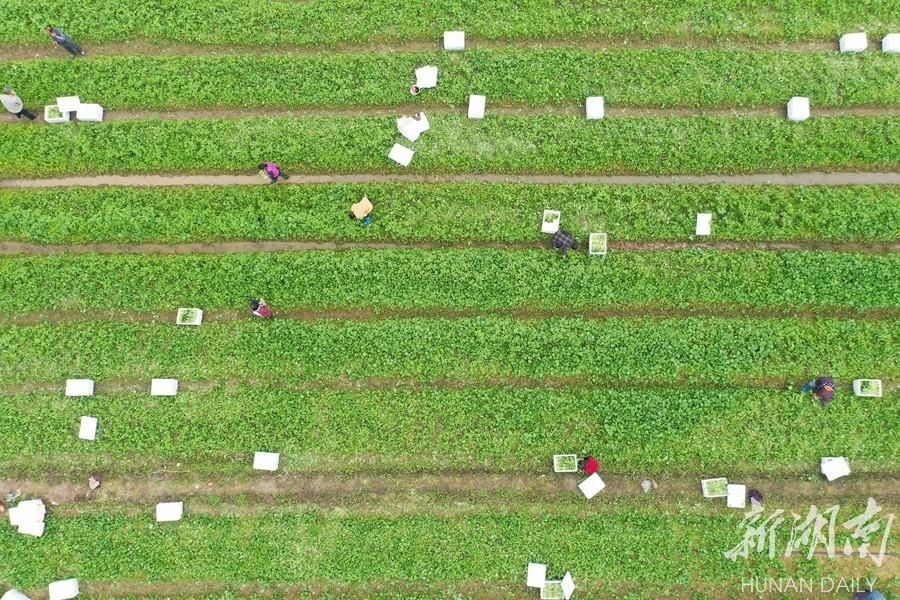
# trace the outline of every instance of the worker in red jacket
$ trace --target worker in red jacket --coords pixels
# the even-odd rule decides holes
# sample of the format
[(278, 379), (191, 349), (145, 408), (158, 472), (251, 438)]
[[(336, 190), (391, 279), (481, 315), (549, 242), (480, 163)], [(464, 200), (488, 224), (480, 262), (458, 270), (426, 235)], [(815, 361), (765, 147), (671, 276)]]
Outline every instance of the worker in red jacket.
[(263, 318), (273, 318), (274, 315), (263, 298), (258, 299), (260, 300), (250, 299), (250, 307), (253, 315)]
[(598, 472), (600, 469), (600, 464), (598, 460), (593, 456), (589, 455), (579, 460), (578, 466), (580, 470), (582, 470), (584, 474), (588, 476)]

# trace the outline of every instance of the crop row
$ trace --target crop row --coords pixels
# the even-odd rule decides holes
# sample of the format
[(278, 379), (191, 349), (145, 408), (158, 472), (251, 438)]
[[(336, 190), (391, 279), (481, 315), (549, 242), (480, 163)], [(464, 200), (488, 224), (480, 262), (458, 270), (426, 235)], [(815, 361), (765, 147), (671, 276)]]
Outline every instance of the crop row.
[[(281, 452), (280, 470), (334, 474), (340, 473), (441, 471), (451, 469), (548, 472), (552, 454), (589, 451), (602, 459), (606, 473), (749, 474), (815, 473), (818, 458), (834, 454), (852, 457), (854, 471), (888, 472), (899, 465), (900, 439), (893, 433), (900, 418), (899, 397), (889, 394), (883, 399), (859, 399), (842, 390), (826, 412), (808, 396), (794, 391), (759, 390), (667, 389), (620, 390), (606, 389), (567, 388), (557, 390), (471, 387), (464, 390), (291, 390), (268, 387), (219, 388), (208, 393), (182, 391), (175, 399), (150, 397), (146, 391), (61, 401), (60, 393), (33, 393), (6, 397), (0, 421), (0, 468), (7, 472), (39, 472), (97, 468), (104, 462), (104, 471), (135, 472), (134, 460), (149, 470), (176, 460), (192, 470), (249, 474), (251, 454), (259, 449)], [(75, 436), (81, 414), (99, 417), (99, 438), (89, 445)], [(817, 423), (798, 435), (798, 423)]]
[[(562, 210), (564, 227), (582, 237), (593, 231), (608, 231), (611, 240), (686, 240), (693, 236), (696, 212), (713, 212), (714, 240), (769, 240), (894, 241), (900, 238), (900, 186), (793, 187), (783, 186), (673, 185), (614, 186), (605, 185), (453, 184), (374, 183), (366, 184), (315, 184), (300, 186), (240, 186), (141, 188), (116, 187), (43, 189), (0, 189), (0, 239), (50, 244), (101, 242), (182, 242), (242, 240), (443, 241), (534, 242), (545, 239), (537, 225), (546, 207)], [(349, 205), (365, 194), (375, 203), (375, 221), (367, 229), (346, 218)]]
[[(409, 171), (457, 173), (486, 172), (626, 173), (630, 172), (670, 174), (704, 172), (722, 173), (852, 169), (894, 169), (900, 164), (900, 119), (885, 117), (837, 117), (793, 123), (777, 118), (694, 117), (690, 118), (624, 118), (590, 122), (575, 116), (492, 116), (481, 122), (450, 114), (433, 114), (430, 129), (415, 145), (417, 152)], [(399, 172), (401, 168), (388, 160), (387, 152), (399, 137), (393, 117), (321, 117), (125, 121), (100, 124), (73, 124), (56, 126), (50, 136), (43, 127), (2, 127), (0, 138), (6, 150), (0, 160), (0, 177), (45, 176), (82, 173), (200, 171), (251, 172), (262, 159), (276, 160), (290, 172)]]
[[(426, 52), (293, 55), (129, 56), (103, 57), (73, 62), (67, 59), (0, 63), (19, 93), (35, 102), (51, 103), (55, 97), (72, 93), (101, 102), (107, 110), (140, 108), (171, 109), (247, 107), (370, 106), (409, 103), (414, 69), (430, 63), (440, 67), (440, 85), (418, 97), (430, 105), (463, 105), (469, 93), (485, 94), (491, 103), (582, 104), (587, 96), (604, 95), (608, 106), (694, 106), (698, 107), (784, 105), (792, 95), (810, 96), (813, 107), (898, 103), (900, 90), (896, 85), (897, 59), (882, 53), (850, 57), (836, 53), (757, 52), (734, 50), (643, 49), (594, 51), (553, 47), (544, 49), (475, 50), (463, 54)], [(261, 77), (260, 73), (277, 73), (277, 77)]]
[(892, 378), (900, 365), (894, 341), (900, 333), (900, 323), (830, 320), (688, 318), (684, 319), (609, 319), (594, 321), (572, 318), (533, 320), (493, 317), (449, 319), (412, 319), (371, 321), (244, 321), (206, 324), (198, 328), (139, 323), (99, 322), (0, 326), (0, 385), (33, 381), (51, 383), (74, 377), (145, 379), (160, 377), (218, 381), (266, 377), (286, 380), (349, 379), (407, 377), (428, 381), (443, 377), (477, 380), (507, 376), (542, 377), (555, 376), (585, 377), (585, 381), (640, 380), (685, 384), (707, 381), (726, 384), (781, 377), (803, 384), (806, 377), (828, 373), (843, 381), (862, 376)]
[(697, 250), (611, 253), (604, 258), (572, 253), (564, 260), (550, 250), (542, 250), (446, 249), (371, 249), (206, 255), (67, 255), (6, 257), (0, 260), (0, 281), (5, 288), (16, 292), (0, 297), (0, 310), (16, 313), (58, 309), (88, 311), (99, 308), (116, 310), (171, 311), (180, 306), (197, 306), (209, 310), (246, 308), (247, 297), (267, 298), (275, 310), (293, 308), (475, 308), (487, 310), (500, 308), (589, 309), (650, 306), (654, 308), (724, 306), (738, 313), (744, 308), (772, 308), (781, 311), (843, 307), (858, 309), (895, 306), (900, 293), (900, 256), (825, 252), (721, 251)]
[(128, 41), (138, 38), (214, 44), (297, 44), (318, 46), (346, 42), (408, 40), (437, 40), (445, 29), (465, 29), (471, 37), (495, 39), (541, 39), (549, 37), (629, 37), (641, 39), (661, 37), (724, 40), (743, 37), (766, 40), (822, 38), (835, 40), (842, 32), (860, 29), (871, 33), (896, 31), (899, 25), (894, 4), (889, 0), (868, 0), (836, 3), (828, 0), (805, 0), (773, 5), (762, 2), (699, 0), (628, 0), (605, 5), (586, 1), (551, 3), (540, 0), (500, 1), (449, 0), (436, 4), (429, 3), (411, 4), (377, 0), (371, 2), (315, 0), (300, 3), (256, 0), (224, 4), (215, 0), (197, 0), (187, 4), (126, 0), (112, 4), (104, 0), (74, 0), (62, 6), (50, 0), (6, 0), (0, 20), (0, 41), (45, 42), (41, 29), (49, 22), (60, 23), (76, 37), (88, 41)]
[[(214, 517), (190, 514), (190, 501), (183, 522), (153, 525), (151, 504), (142, 516), (84, 515), (54, 518), (51, 512), (43, 539), (24, 539), (10, 527), (0, 529), (0, 551), (4, 555), (3, 578), (16, 586), (42, 586), (65, 575), (79, 577), (84, 583), (112, 581), (153, 582), (208, 581), (236, 584), (247, 582), (331, 582), (355, 585), (378, 581), (400, 587), (435, 584), (451, 587), (471, 582), (502, 583), (524, 588), (525, 569), (529, 561), (548, 562), (553, 577), (570, 570), (585, 591), (602, 582), (657, 584), (739, 586), (741, 577), (786, 574), (788, 568), (777, 553), (774, 559), (753, 549), (748, 559), (730, 560), (723, 555), (742, 541), (738, 514), (709, 516), (705, 506), (671, 508), (667, 513), (635, 503), (612, 510), (580, 515), (537, 516), (492, 512), (456, 517), (430, 516), (377, 517), (311, 510), (295, 513)], [(790, 567), (808, 575), (837, 572), (847, 562), (807, 560), (802, 544)], [(779, 552), (783, 552), (791, 521), (779, 528)], [(838, 553), (849, 534), (838, 525), (836, 540)], [(864, 507), (844, 506), (839, 515), (856, 516)], [(874, 570), (874, 564), (867, 559), (862, 570)]]

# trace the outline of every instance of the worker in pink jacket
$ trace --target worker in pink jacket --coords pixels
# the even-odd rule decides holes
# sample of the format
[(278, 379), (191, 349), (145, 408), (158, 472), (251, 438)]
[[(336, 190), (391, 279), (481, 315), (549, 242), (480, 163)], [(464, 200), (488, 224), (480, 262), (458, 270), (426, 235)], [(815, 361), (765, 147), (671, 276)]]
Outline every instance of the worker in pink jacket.
[(267, 161), (258, 165), (259, 173), (261, 177), (268, 177), (271, 183), (273, 184), (277, 182), (279, 178), (288, 179), (288, 175), (284, 173), (276, 163)]

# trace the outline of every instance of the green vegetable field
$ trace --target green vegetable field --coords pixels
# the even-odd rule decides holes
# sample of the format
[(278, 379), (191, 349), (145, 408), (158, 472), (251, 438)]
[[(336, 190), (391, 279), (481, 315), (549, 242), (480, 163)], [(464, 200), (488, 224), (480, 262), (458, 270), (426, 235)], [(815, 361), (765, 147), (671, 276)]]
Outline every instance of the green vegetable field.
[[(382, 0), (0, 1), (0, 125), (0, 600), (44, 599), (93, 598), (444, 600), (826, 598), (900, 599), (900, 300), (900, 53), (882, 51), (882, 37), (900, 31), (900, 10), (886, 0), (481, 1), (399, 3)], [(102, 123), (63, 108), (68, 95), (104, 107)], [(47, 25), (61, 27), (86, 53), (73, 57), (47, 35)], [(429, 126), (412, 139), (397, 120), (422, 111)], [(863, 52), (840, 52), (839, 37), (865, 31)], [(465, 31), (465, 50), (444, 49), (444, 31)], [(787, 106), (792, 97), (809, 98), (810, 117), (797, 119)], [(438, 67), (436, 87), (416, 81), (417, 68)], [(289, 176), (273, 183), (259, 165), (270, 160)], [(485, 116), (472, 115), (469, 95), (486, 96)], [(605, 114), (591, 119), (588, 97), (603, 96)], [(415, 152), (404, 167), (394, 144)], [(605, 255), (588, 245), (606, 233)]]

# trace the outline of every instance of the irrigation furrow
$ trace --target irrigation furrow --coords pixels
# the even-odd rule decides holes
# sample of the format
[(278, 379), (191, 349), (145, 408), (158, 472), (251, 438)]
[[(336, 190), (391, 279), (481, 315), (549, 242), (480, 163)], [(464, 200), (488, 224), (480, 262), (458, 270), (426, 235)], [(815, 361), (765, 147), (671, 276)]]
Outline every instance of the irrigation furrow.
[[(441, 307), (415, 308), (378, 308), (374, 307), (328, 308), (300, 307), (278, 308), (276, 315), (278, 319), (306, 321), (333, 320), (365, 321), (376, 320), (426, 318), (459, 319), (476, 317), (509, 316), (525, 320), (557, 318), (578, 318), (592, 320), (615, 318), (685, 318), (698, 317), (760, 319), (784, 318), (813, 320), (834, 318), (875, 321), (900, 319), (900, 308), (889, 307), (860, 310), (844, 306), (819, 305), (804, 307), (790, 306), (761, 308), (752, 306), (724, 305), (700, 305), (688, 307), (647, 306), (591, 308), (532, 308), (528, 307), (487, 309), (474, 308), (456, 309)], [(44, 323), (64, 323), (96, 321), (134, 322), (172, 324), (174, 319), (172, 310), (143, 311), (131, 310), (98, 310), (87, 312), (68, 310), (47, 310), (18, 314), (0, 313), (0, 324), (30, 325)], [(250, 317), (248, 310), (222, 309), (204, 311), (204, 322), (226, 322), (246, 320)]]
[[(91, 598), (115, 599), (122, 598), (206, 598), (210, 597), (245, 598), (340, 598), (344, 600), (368, 600), (374, 597), (423, 598), (466, 600), (533, 600), (538, 597), (538, 590), (524, 586), (524, 563), (522, 569), (522, 581), (478, 581), (417, 582), (377, 580), (351, 583), (329, 580), (281, 583), (201, 581), (163, 582), (148, 583), (137, 581), (80, 581), (81, 594)], [(687, 584), (660, 583), (630, 580), (614, 581), (582, 580), (580, 573), (576, 575), (576, 596), (600, 600), (613, 600), (629, 594), (639, 597), (684, 600), (696, 599), (699, 593), (716, 600), (740, 597), (742, 580), (711, 582), (697, 580)], [(786, 596), (773, 588), (752, 593), (754, 598), (761, 600), (777, 600)], [(848, 558), (838, 553), (831, 561), (840, 561), (841, 567), (851, 563), (860, 563), (864, 573), (866, 563), (872, 564), (870, 559)], [(29, 598), (43, 600), (47, 598), (47, 588), (25, 589)], [(885, 559), (882, 573), (897, 561), (890, 557)], [(834, 594), (829, 593), (806, 597), (834, 598)], [(838, 579), (832, 578), (825, 583), (833, 589)], [(763, 579), (759, 586), (767, 585)]]
[[(238, 119), (256, 117), (289, 118), (296, 117), (395, 117), (421, 111), (466, 114), (467, 109), (465, 105), (423, 103), (391, 106), (356, 106), (274, 107), (263, 109), (234, 108), (157, 111), (145, 110), (110, 110), (104, 114), (104, 121), (132, 121), (153, 119), (176, 120), (215, 119)], [(645, 118), (715, 117), (785, 117), (785, 106), (779, 106), (711, 108), (612, 106), (606, 108), (606, 118), (634, 117)], [(492, 103), (488, 110), (493, 114), (520, 116), (556, 115), (561, 116), (583, 116), (584, 108), (581, 104), (532, 106), (505, 103), (497, 104)], [(900, 105), (878, 106), (816, 107), (816, 118), (843, 117), (900, 116)], [(35, 125), (46, 123), (40, 114), (35, 121), (23, 121), (11, 119), (0, 119), (0, 125)]]
[[(421, 390), (425, 389), (464, 390), (472, 388), (561, 389), (589, 388), (593, 389), (700, 390), (720, 390), (749, 389), (782, 391), (794, 387), (797, 382), (806, 383), (809, 374), (799, 374), (792, 379), (777, 377), (744, 378), (726, 382), (702, 381), (670, 378), (637, 380), (612, 380), (581, 375), (529, 377), (525, 376), (493, 376), (478, 378), (453, 378), (441, 377), (431, 380), (413, 377), (350, 377), (326, 378), (304, 381), (285, 381), (273, 376), (269, 378), (236, 378), (214, 381), (179, 381), (179, 390), (183, 392), (207, 393), (213, 390), (234, 390), (251, 387), (301, 391), (316, 390), (346, 391), (361, 390)], [(119, 379), (95, 381), (95, 393), (104, 396), (142, 392), (149, 393), (149, 379)], [(11, 396), (37, 392), (63, 394), (64, 382), (23, 382), (0, 387), (0, 396)], [(883, 393), (900, 392), (900, 383), (878, 374), (867, 374), (871, 377), (883, 379)], [(838, 382), (835, 387), (838, 391), (851, 392), (851, 382)]]
[[(228, 476), (209, 474), (179, 477), (154, 472), (105, 478), (99, 491), (89, 491), (86, 480), (60, 479), (56, 476), (50, 481), (27, 478), (8, 478), (0, 481), (0, 489), (20, 489), (27, 497), (41, 497), (56, 507), (52, 509), (57, 515), (76, 515), (85, 512), (143, 513), (149, 504), (175, 498), (187, 501), (193, 513), (217, 515), (267, 513), (277, 508), (285, 512), (304, 510), (306, 505), (349, 508), (385, 514), (463, 510), (469, 512), (490, 510), (500, 503), (515, 506), (517, 510), (528, 510), (533, 503), (545, 511), (557, 502), (564, 513), (586, 506), (592, 513), (606, 508), (584, 504), (576, 485), (581, 479), (575, 474), (549, 474), (545, 471), (520, 470), (510, 473), (482, 471), (458, 472), (443, 470), (439, 473), (386, 475), (377, 473), (346, 475), (338, 473), (256, 473), (251, 476)], [(758, 473), (741, 475), (741, 481), (750, 487), (762, 490), (767, 505), (773, 508), (796, 508), (804, 504), (875, 498), (879, 503), (896, 504), (900, 501), (900, 478), (891, 473), (867, 473), (831, 482)], [(602, 476), (607, 484), (602, 496), (623, 501), (639, 498), (642, 503), (666, 505), (689, 502), (703, 503), (699, 481), (712, 475), (705, 473), (660, 476), (649, 473), (659, 487), (646, 495), (641, 488), (641, 477), (603, 472)]]
[[(247, 54), (270, 55), (317, 55), (422, 52), (441, 52), (441, 39), (430, 40), (388, 41), (360, 44), (343, 44), (308, 46), (286, 45), (203, 45), (165, 42), (161, 43), (144, 40), (129, 42), (83, 43), (88, 59), (95, 56), (147, 55), (160, 56), (194, 56)], [(839, 52), (837, 40), (815, 40), (796, 42), (772, 42), (764, 43), (737, 39), (719, 42), (695, 37), (650, 39), (633, 39), (563, 38), (532, 40), (485, 39), (470, 35), (466, 39), (467, 49), (515, 49), (576, 48), (581, 50), (602, 51), (616, 49), (650, 50), (660, 48), (682, 48), (798, 52)], [(48, 42), (40, 45), (7, 43), (0, 45), (0, 54), (4, 61), (54, 58), (69, 59), (68, 55), (61, 49)]]
[[(900, 172), (798, 172), (789, 174), (775, 173), (764, 173), (737, 175), (714, 174), (704, 175), (566, 175), (538, 174), (413, 174), (389, 173), (323, 174), (295, 174), (277, 185), (293, 185), (335, 183), (361, 184), (383, 182), (440, 183), (525, 183), (543, 185), (570, 184), (643, 185), (686, 185), (722, 184), (733, 185), (829, 186), (869, 185), (900, 185)], [(143, 174), (139, 175), (108, 175), (34, 179), (12, 179), (0, 180), (0, 188), (49, 188), (79, 186), (87, 187), (112, 186), (142, 187), (240, 185), (268, 185), (256, 175), (242, 175), (226, 174), (212, 175)]]
[[(464, 242), (406, 242), (394, 241), (372, 242), (332, 241), (229, 241), (205, 243), (177, 243), (173, 244), (151, 243), (124, 244), (108, 243), (68, 244), (38, 244), (19, 242), (0, 242), (0, 255), (111, 254), (144, 254), (165, 255), (188, 254), (222, 254), (256, 252), (282, 252), (327, 251), (360, 249), (381, 250), (413, 249), (422, 250), (479, 248), (505, 250), (518, 250), (548, 248), (548, 241), (522, 242), (468, 241)], [(609, 250), (639, 252), (690, 250), (749, 251), (821, 251), (884, 254), (900, 252), (900, 242), (890, 243), (835, 242), (807, 240), (778, 242), (750, 241), (668, 241), (649, 240), (619, 241), (613, 240), (608, 243)]]

